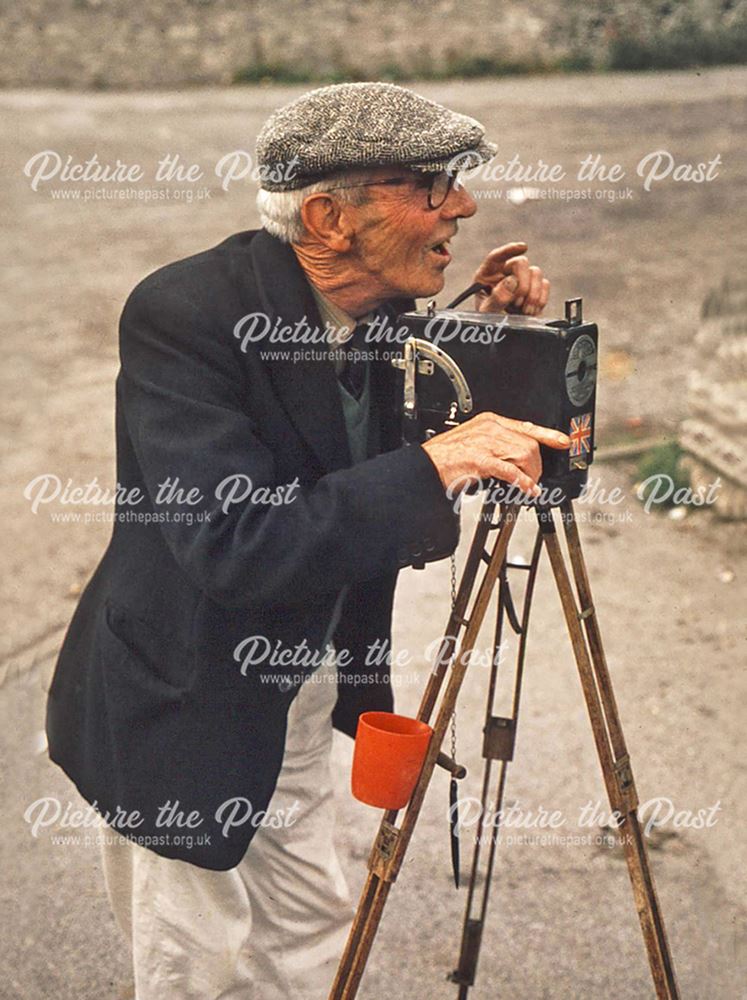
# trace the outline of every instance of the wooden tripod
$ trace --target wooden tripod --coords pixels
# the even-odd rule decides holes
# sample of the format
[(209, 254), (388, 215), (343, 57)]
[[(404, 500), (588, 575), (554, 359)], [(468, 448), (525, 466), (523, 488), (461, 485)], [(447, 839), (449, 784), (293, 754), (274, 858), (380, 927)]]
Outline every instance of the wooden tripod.
[[(450, 675), (433, 724), (433, 735), (418, 781), (398, 828), (396, 810), (385, 811), (368, 862), (369, 872), (328, 1000), (352, 1000), (356, 996), (391, 887), (400, 870), (436, 764), (458, 773), (459, 766), (440, 751), (491, 596), (504, 568), (509, 542), (521, 509), (517, 504), (504, 505), (495, 524), (496, 501), (488, 499), (483, 507), (435, 666), (426, 687), (417, 716), (423, 722), (430, 722), (448, 668)], [(602, 645), (572, 503), (568, 500), (560, 505), (579, 608), (556, 531), (554, 511), (548, 507), (538, 509), (539, 534), (550, 561), (574, 653), (611, 808), (623, 817), (620, 824), (626, 859), (657, 998), (661, 1000), (678, 1000), (679, 994), (665, 930), (637, 812), (638, 799)], [(512, 756), (513, 739), (498, 739), (494, 740), (494, 757), (505, 762)], [(475, 951), (470, 974), (452, 977), (459, 986), (459, 998), (465, 997), (474, 977)], [(482, 561), (487, 565), (468, 616), (467, 609)], [(485, 550), (490, 530), (497, 529), (492, 553)], [(461, 629), (465, 632), (457, 646)]]

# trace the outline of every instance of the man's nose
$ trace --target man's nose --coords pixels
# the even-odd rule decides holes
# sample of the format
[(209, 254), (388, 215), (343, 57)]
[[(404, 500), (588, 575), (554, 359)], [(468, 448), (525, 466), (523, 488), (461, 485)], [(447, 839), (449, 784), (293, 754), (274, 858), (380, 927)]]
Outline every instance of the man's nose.
[(465, 187), (454, 185), (451, 189), (442, 207), (441, 212), (442, 217), (450, 219), (457, 218), (468, 218), (475, 214), (477, 207), (476, 202)]

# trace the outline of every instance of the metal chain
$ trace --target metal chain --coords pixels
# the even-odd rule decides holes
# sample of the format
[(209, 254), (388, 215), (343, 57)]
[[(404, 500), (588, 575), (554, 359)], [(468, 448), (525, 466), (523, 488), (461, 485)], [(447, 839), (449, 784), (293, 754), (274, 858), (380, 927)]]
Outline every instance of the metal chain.
[[(453, 553), (450, 558), (450, 576), (451, 598), (451, 609), (453, 614), (456, 604), (457, 586), (456, 559)], [(456, 703), (451, 717), (450, 744), (451, 756), (452, 760), (456, 760), (457, 739), (456, 730)]]

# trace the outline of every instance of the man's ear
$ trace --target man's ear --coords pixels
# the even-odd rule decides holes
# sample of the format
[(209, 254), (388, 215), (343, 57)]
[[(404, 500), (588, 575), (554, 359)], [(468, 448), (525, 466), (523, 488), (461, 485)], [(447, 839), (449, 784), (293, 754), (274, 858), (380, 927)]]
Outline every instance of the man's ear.
[(308, 233), (314, 240), (323, 244), (336, 252), (347, 252), (352, 244), (354, 229), (343, 205), (327, 193), (319, 192), (306, 197), (301, 207), (301, 215), (304, 226)]

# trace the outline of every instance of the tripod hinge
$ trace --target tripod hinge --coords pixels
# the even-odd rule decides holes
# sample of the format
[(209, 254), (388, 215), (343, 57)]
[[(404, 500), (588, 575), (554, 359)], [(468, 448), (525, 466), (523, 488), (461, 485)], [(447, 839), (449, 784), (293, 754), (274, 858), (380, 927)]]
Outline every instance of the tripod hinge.
[(484, 729), (483, 757), (487, 759), (494, 759), (508, 761), (513, 759), (516, 728), (515, 719), (511, 718), (491, 716), (488, 723)]
[(371, 872), (379, 877), (382, 881), (395, 882), (399, 869), (399, 860), (395, 853), (400, 834), (400, 829), (383, 819), (369, 859), (368, 867)]
[(621, 815), (625, 815), (636, 810), (638, 805), (638, 800), (629, 755), (626, 754), (614, 762), (614, 773), (617, 790), (617, 802), (612, 803), (614, 809), (618, 811)]

